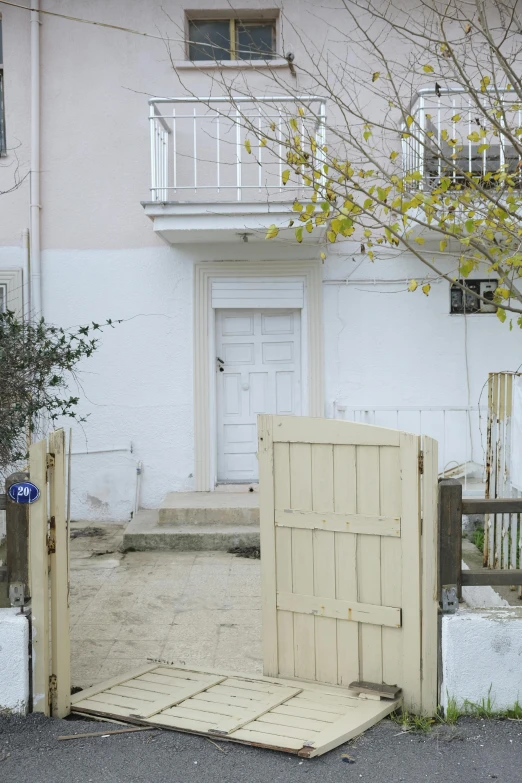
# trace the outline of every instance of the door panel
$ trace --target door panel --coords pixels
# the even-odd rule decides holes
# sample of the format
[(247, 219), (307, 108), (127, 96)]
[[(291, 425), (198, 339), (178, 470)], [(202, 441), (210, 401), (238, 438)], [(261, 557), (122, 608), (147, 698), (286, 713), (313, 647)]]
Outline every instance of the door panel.
[(300, 310), (270, 310), (264, 311), (216, 310), (217, 412), (218, 481), (256, 481), (258, 476), (256, 422), (257, 415), (267, 413), (294, 415), (301, 413)]

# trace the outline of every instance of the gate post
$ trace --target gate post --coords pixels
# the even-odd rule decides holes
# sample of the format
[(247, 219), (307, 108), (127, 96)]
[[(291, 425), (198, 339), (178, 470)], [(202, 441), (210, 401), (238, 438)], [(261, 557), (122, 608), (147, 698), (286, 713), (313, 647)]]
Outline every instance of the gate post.
[(456, 612), (462, 596), (461, 571), (462, 555), (462, 484), (455, 479), (444, 479), (439, 482), (439, 595), (443, 614)]
[(15, 503), (9, 499), (9, 489), (14, 484), (28, 480), (28, 474), (24, 472), (15, 472), (7, 477), (5, 482), (6, 498), (6, 541), (7, 581), (9, 600), (10, 605), (23, 608), (29, 595), (29, 559), (28, 554), (29, 538), (29, 505)]

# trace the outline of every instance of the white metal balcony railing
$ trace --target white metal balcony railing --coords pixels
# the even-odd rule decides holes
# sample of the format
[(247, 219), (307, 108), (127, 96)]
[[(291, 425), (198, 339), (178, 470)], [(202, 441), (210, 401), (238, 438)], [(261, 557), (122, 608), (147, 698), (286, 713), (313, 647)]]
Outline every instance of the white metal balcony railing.
[(406, 431), (421, 435), (428, 435), (438, 441), (439, 473), (444, 477), (463, 477), (465, 493), (470, 481), (481, 484), (485, 478), (485, 456), (488, 406), (456, 406), (452, 407), (432, 406), (351, 407), (336, 401), (334, 405), (334, 417)]
[[(486, 174), (498, 172), (502, 168), (513, 175), (516, 186), (522, 187), (522, 178), (517, 167), (521, 159), (516, 149), (501, 136), (492, 137), (490, 133), (485, 137), (480, 136), (484, 117), (477, 109), (468, 92), (462, 88), (434, 90), (430, 88), (420, 90), (410, 112), (414, 121), (410, 129), (411, 137), (403, 139), (403, 167), (406, 176), (414, 174), (421, 176), (410, 185), (420, 189), (434, 187), (444, 178), (449, 178), (452, 185), (466, 182), (465, 174), (469, 173), (487, 187), (487, 182), (483, 178)], [(501, 104), (507, 117), (512, 119), (514, 127), (521, 127), (522, 113), (519, 100), (513, 91), (499, 91), (502, 97)], [(495, 111), (496, 94), (487, 94), (486, 105), (488, 110)], [(490, 186), (498, 184), (496, 180), (489, 180)]]
[[(151, 174), (151, 201), (162, 202), (185, 200), (245, 200), (245, 191), (252, 202), (268, 198), (295, 199), (306, 185), (302, 182), (297, 187), (290, 182), (285, 187), (282, 182), (282, 171), (287, 167), (284, 141), (289, 133), (294, 134), (296, 130), (290, 130), (289, 119), (293, 115), (298, 123), (298, 131), (305, 142), (311, 135), (316, 139), (319, 164), (325, 140), (326, 106), (324, 98), (306, 95), (302, 96), (258, 97), (197, 97), (155, 98), (150, 100)], [(263, 146), (259, 140), (265, 136), (276, 140)], [(298, 105), (304, 109), (304, 117), (299, 116)]]

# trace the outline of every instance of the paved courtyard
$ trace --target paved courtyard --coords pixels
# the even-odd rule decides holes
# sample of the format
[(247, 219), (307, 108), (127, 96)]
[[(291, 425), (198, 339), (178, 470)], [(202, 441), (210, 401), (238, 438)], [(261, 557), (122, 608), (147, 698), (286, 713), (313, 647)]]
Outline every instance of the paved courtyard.
[(197, 666), (221, 667), (242, 672), (260, 673), (262, 668), (260, 601), (260, 565), (258, 560), (243, 559), (223, 552), (120, 552), (124, 525), (73, 522), (71, 528), (71, 613), (72, 685), (83, 688), (147, 663), (150, 658)]

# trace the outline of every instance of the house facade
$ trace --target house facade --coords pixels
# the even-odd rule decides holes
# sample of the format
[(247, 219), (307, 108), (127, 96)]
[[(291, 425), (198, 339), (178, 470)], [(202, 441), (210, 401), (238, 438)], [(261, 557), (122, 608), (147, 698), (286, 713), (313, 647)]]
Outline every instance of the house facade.
[[(75, 379), (87, 423), (73, 426), (73, 517), (127, 521), (137, 506), (156, 508), (170, 491), (213, 491), (219, 484), (250, 485), (257, 481), (256, 414), (265, 412), (356, 419), (431, 435), (440, 441), (440, 471), (473, 462), (482, 464), (485, 428), (483, 388), (489, 372), (516, 369), (522, 361), (522, 339), (519, 330), (508, 331), (489, 310), (460, 313), (446, 280), (434, 280), (429, 298), (408, 291), (408, 280), (426, 275), (421, 263), (409, 254), (389, 251), (370, 261), (359, 242), (345, 241), (327, 248), (319, 231), (299, 243), (287, 228), (297, 191), (287, 192), (281, 184), (279, 162), (249, 154), (246, 131), (237, 122), (231, 91), (253, 123), (278, 123), (288, 94), (316, 105), (317, 134), (328, 134), (328, 96), (308, 94), (306, 79), (292, 63), (314, 65), (306, 46), (307, 35), (338, 52), (341, 45), (323, 13), (319, 20), (314, 0), (287, 0), (281, 7), (258, 0), (243, 0), (239, 12), (220, 0), (172, 0), (167, 7), (158, 0), (111, 0), (105, 4), (75, 0), (41, 0), (40, 13), (2, 4), (0, 178), (0, 289), (2, 306), (67, 327), (110, 319), (121, 322), (103, 331), (100, 347)], [(281, 229), (273, 240), (264, 239), (272, 224)], [(491, 284), (477, 273), (477, 286)], [(223, 73), (231, 89), (223, 90)]]

